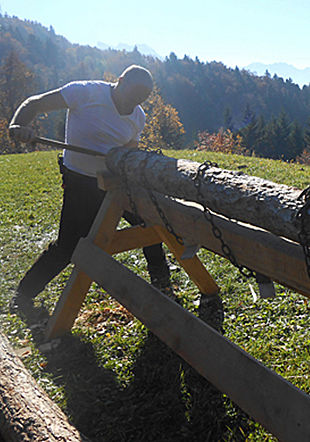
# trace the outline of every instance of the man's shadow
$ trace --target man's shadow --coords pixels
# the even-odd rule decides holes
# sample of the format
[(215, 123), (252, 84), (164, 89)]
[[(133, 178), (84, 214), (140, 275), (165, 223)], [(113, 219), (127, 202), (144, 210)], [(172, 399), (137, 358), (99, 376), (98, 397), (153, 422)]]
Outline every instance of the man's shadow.
[(31, 330), (34, 341), (40, 352), (46, 359), (45, 371), (53, 376), (53, 380), (64, 392), (66, 399), (66, 407), (65, 411), (71, 422), (80, 432), (94, 441), (151, 441), (167, 440), (166, 431), (173, 433), (178, 432), (178, 427), (182, 426), (185, 421), (185, 410), (180, 392), (179, 375), (180, 359), (160, 341), (153, 334), (149, 333), (145, 340), (133, 369), (134, 379), (127, 388), (122, 388), (112, 370), (107, 369), (99, 364), (93, 345), (84, 341), (82, 337), (76, 336), (68, 333), (60, 338), (46, 342), (43, 337), (47, 320), (49, 316), (47, 311), (43, 307), (34, 309), (23, 318)]
[[(32, 329), (34, 340), (47, 362), (45, 369), (64, 392), (66, 399), (66, 407), (65, 412), (74, 426), (93, 441), (122, 442), (163, 441), (195, 441), (200, 442), (226, 440), (227, 428), (239, 430), (240, 425), (246, 435), (246, 415), (241, 412), (232, 418), (227, 415), (223, 395), (149, 331), (133, 367), (133, 380), (125, 389), (120, 386), (114, 373), (99, 364), (92, 344), (84, 342), (83, 338), (68, 333), (55, 341), (43, 342), (43, 328), (36, 327), (37, 317), (29, 315), (27, 319), (28, 326)], [(41, 310), (40, 315), (42, 323), (49, 317), (47, 311)], [(235, 436), (234, 440), (245, 440), (240, 433), (240, 438)]]

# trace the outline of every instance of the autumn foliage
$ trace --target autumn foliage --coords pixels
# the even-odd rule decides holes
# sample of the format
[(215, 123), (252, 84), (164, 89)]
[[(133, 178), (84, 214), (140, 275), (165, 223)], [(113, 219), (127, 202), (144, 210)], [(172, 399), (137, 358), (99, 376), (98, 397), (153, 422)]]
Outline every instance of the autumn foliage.
[(220, 152), (230, 154), (248, 155), (249, 153), (247, 149), (242, 145), (242, 137), (238, 134), (234, 136), (233, 132), (229, 129), (224, 130), (222, 129), (216, 133), (210, 133), (207, 131), (199, 132), (195, 146), (196, 150), (204, 150), (216, 152)]
[(183, 140), (185, 132), (183, 125), (179, 118), (177, 110), (169, 104), (165, 104), (157, 89), (155, 88), (145, 103), (143, 103), (143, 107), (146, 114), (146, 124), (140, 140), (140, 144), (142, 148), (169, 149), (169, 148), (176, 149), (183, 147)]
[(35, 75), (29, 70), (25, 64), (21, 62), (17, 54), (12, 50), (5, 59), (3, 63), (0, 67), (0, 153), (15, 153), (25, 151), (26, 147), (20, 143), (10, 141), (8, 133), (8, 125), (16, 109), (27, 96), (34, 92), (35, 88)]
[(309, 148), (305, 148), (301, 154), (296, 159), (297, 162), (301, 164), (303, 164), (310, 165), (310, 150)]

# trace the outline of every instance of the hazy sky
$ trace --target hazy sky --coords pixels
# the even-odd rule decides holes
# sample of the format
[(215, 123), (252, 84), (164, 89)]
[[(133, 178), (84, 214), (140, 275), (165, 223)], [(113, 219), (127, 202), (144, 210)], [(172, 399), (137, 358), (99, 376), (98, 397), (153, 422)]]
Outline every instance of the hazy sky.
[(252, 62), (272, 63), (277, 62), (286, 62), (300, 68), (310, 66), (310, 33), (309, 29), (310, 17), (310, 0), (195, 0), (187, 1), (165, 0), (108, 0), (0, 0), (1, 12), (39, 22), (48, 27), (52, 25), (56, 33), (64, 36), (72, 43), (95, 45), (100, 41), (112, 46), (119, 43), (136, 44), (144, 43), (150, 46), (159, 54), (165, 56), (174, 51), (179, 58), (186, 54), (193, 58), (197, 55), (201, 61), (220, 61), (229, 66), (245, 66)]

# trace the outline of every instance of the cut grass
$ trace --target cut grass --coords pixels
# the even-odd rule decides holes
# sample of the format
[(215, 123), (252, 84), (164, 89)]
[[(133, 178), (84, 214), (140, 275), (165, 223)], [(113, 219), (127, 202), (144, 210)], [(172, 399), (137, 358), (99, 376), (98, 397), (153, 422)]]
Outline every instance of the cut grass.
[[(57, 166), (57, 152), (37, 152), (29, 154), (0, 156), (0, 238), (1, 288), (0, 309), (2, 329), (16, 348), (30, 347), (31, 351), (23, 355), (23, 361), (39, 383), (72, 420), (76, 426), (94, 440), (113, 441), (138, 441), (275, 440), (272, 436), (238, 409), (227, 398), (220, 395), (153, 337), (143, 325), (101, 289), (93, 284), (71, 334), (55, 344), (55, 348), (46, 350), (36, 338), (36, 329), (30, 328), (17, 316), (8, 314), (8, 303), (21, 277), (45, 245), (56, 237), (62, 197), (61, 181)], [(225, 310), (224, 330), (227, 337), (305, 392), (310, 393), (310, 361), (309, 304), (307, 299), (277, 284), (277, 296), (274, 300), (253, 299), (248, 284), (228, 261), (205, 250), (200, 250), (199, 256), (220, 286)], [(166, 155), (177, 158), (186, 158), (201, 162), (207, 159), (215, 161), (223, 168), (233, 169), (303, 189), (309, 183), (310, 167), (248, 157), (191, 151), (167, 151)], [(173, 256), (168, 253), (172, 268), (172, 281), (175, 293), (182, 305), (195, 313), (199, 295), (198, 290), (177, 264)], [(52, 281), (36, 301), (52, 311), (71, 271), (70, 267)], [(148, 280), (146, 266), (141, 249), (118, 255), (118, 259), (136, 273)]]

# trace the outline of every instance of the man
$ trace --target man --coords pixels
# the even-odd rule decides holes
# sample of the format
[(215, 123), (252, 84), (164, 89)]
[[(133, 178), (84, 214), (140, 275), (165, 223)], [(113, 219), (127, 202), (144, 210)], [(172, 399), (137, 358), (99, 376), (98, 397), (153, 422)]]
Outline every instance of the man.
[[(88, 148), (96, 152), (106, 153), (112, 148), (118, 146), (137, 147), (140, 135), (145, 123), (145, 115), (140, 105), (151, 93), (153, 85), (152, 77), (149, 71), (139, 66), (132, 65), (123, 72), (116, 83), (107, 83), (103, 81), (78, 81), (69, 83), (61, 88), (28, 98), (20, 105), (12, 119), (9, 129), (12, 137), (24, 142), (34, 141), (35, 134), (29, 125), (37, 114), (67, 108), (66, 131), (66, 143)], [(86, 237), (106, 193), (97, 188), (96, 172), (101, 169), (105, 158), (65, 150), (61, 170), (63, 177), (64, 195), (58, 237), (41, 255), (21, 281), (11, 303), (11, 311), (26, 311), (32, 309), (32, 299), (59, 273), (69, 264), (73, 252), (80, 238)], [(169, 271), (161, 244), (143, 248), (147, 261), (152, 283), (162, 289), (169, 285)], [(126, 212), (123, 216), (132, 224), (138, 223), (133, 214)]]

